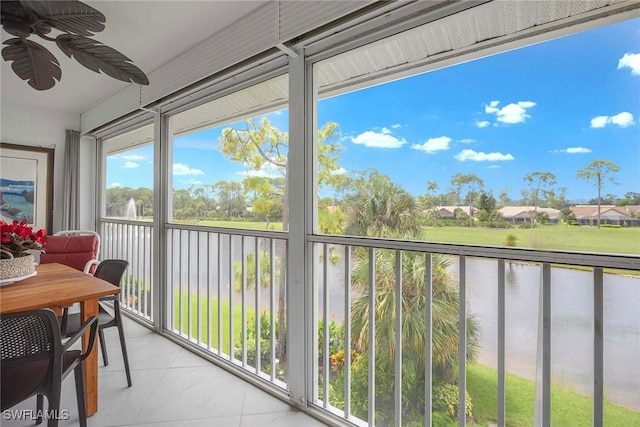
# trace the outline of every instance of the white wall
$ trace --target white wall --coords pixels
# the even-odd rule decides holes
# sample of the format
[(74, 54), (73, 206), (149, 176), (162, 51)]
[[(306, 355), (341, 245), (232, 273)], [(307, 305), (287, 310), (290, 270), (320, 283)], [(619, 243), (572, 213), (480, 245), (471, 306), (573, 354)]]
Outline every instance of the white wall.
[[(66, 129), (79, 130), (80, 126), (80, 120), (79, 115), (23, 105), (3, 99), (0, 111), (0, 142), (21, 145), (36, 146), (55, 149), (54, 163), (53, 202), (53, 230), (47, 230), (51, 233), (62, 230), (63, 180), (63, 173)], [(82, 166), (80, 171), (81, 181), (80, 201), (81, 209), (80, 223), (82, 229), (93, 229), (95, 221), (94, 211), (95, 167), (95, 151), (93, 139), (82, 137), (80, 154)]]

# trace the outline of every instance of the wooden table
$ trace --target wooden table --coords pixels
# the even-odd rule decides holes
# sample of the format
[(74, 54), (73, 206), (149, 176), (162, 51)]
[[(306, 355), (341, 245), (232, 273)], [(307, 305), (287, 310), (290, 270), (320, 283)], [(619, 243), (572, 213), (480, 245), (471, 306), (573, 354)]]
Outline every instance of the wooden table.
[[(55, 263), (36, 265), (37, 275), (11, 284), (5, 285), (0, 288), (0, 313), (6, 313), (24, 311), (41, 308), (51, 308), (55, 311), (63, 307), (69, 306), (76, 302), (80, 303), (82, 320), (86, 321), (89, 317), (98, 315), (98, 299), (104, 296), (118, 294), (121, 289), (105, 281), (86, 274), (71, 267)], [(84, 360), (84, 371), (87, 417), (96, 414), (98, 407), (98, 354), (95, 343), (90, 355)], [(83, 337), (83, 346), (85, 350), (88, 345), (89, 330)]]

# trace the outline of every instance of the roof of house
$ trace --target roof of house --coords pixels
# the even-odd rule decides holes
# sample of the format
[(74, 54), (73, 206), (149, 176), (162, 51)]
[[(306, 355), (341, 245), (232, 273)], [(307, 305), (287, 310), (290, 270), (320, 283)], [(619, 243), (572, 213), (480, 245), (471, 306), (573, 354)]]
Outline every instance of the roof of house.
[[(531, 212), (535, 211), (536, 207), (533, 206), (506, 206), (497, 210), (506, 218), (519, 217), (524, 217), (531, 218)], [(561, 213), (558, 209), (539, 207), (537, 207), (538, 212), (542, 213), (546, 213), (550, 218), (560, 217)]]
[[(624, 207), (618, 207), (614, 205), (601, 205), (600, 210), (600, 215), (601, 217), (605, 216), (611, 218), (618, 218), (625, 219), (630, 218), (628, 214), (630, 212)], [(577, 205), (569, 208), (573, 212), (577, 219), (584, 218), (597, 217), (598, 213), (598, 205)]]
[(445, 210), (453, 214), (453, 213), (457, 208), (461, 209), (466, 213), (470, 212), (470, 208), (472, 209), (474, 213), (478, 211), (479, 210), (477, 207), (473, 206), (465, 205), (467, 206), (460, 205), (462, 206), (438, 206), (434, 209), (436, 209), (440, 211)]

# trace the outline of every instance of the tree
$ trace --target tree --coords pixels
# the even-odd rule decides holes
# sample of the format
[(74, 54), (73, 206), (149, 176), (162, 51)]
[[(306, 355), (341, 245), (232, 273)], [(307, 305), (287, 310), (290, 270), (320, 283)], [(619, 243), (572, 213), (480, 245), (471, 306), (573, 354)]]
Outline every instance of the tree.
[(500, 192), (499, 197), (499, 206), (502, 207), (508, 206), (512, 204), (513, 204), (513, 200), (510, 198), (509, 193), (509, 188), (505, 188)]
[(634, 192), (629, 192), (625, 193), (624, 197), (618, 200), (618, 205), (620, 206), (635, 205), (640, 205), (640, 193)]
[(240, 216), (245, 213), (246, 205), (245, 193), (241, 183), (232, 181), (226, 181), (222, 180), (213, 185), (213, 188), (217, 195), (219, 209), (222, 216), (227, 218)]
[(548, 187), (555, 185), (556, 181), (555, 175), (549, 172), (543, 172), (537, 171), (525, 175), (524, 180), (530, 187), (531, 196), (534, 207), (534, 213), (531, 217), (531, 225), (533, 226), (535, 218), (536, 218), (540, 192), (546, 193)]
[(546, 193), (546, 203), (548, 207), (560, 210), (564, 208), (569, 206), (570, 204), (566, 197), (567, 187), (563, 186), (554, 190), (548, 190)]
[(424, 209), (429, 209), (434, 207), (439, 204), (439, 198), (436, 193), (438, 187), (438, 183), (430, 180), (427, 184), (427, 191), (424, 196), (420, 196), (419, 200), (421, 204)]
[(600, 159), (593, 161), (584, 168), (579, 170), (576, 176), (589, 182), (591, 182), (596, 186), (598, 193), (598, 206), (597, 227), (600, 228), (601, 218), (600, 220), (601, 212), (601, 196), (602, 190), (606, 181), (613, 183), (617, 183), (611, 174), (619, 172), (620, 168), (618, 165), (610, 161)]
[(373, 169), (369, 169), (361, 174), (359, 179), (355, 181), (354, 193), (346, 197), (348, 222), (346, 234), (353, 235), (390, 238), (419, 239), (421, 234), (420, 217), (421, 213), (414, 197), (401, 187), (391, 181), (389, 177), (380, 173)]
[(461, 192), (463, 188), (467, 189), (465, 200), (469, 205), (469, 210), (468, 214), (471, 227), (473, 224), (473, 206), (477, 195), (477, 191), (484, 186), (484, 181), (475, 174), (465, 174), (457, 173), (451, 177), (451, 183), (458, 196), (458, 200), (461, 201)]
[[(288, 231), (289, 215), (289, 180), (287, 179), (289, 135), (273, 126), (265, 116), (259, 121), (253, 118), (245, 120), (239, 127), (228, 127), (223, 129), (218, 141), (218, 148), (226, 158), (243, 163), (256, 176), (268, 175), (285, 178), (281, 186), (269, 185), (256, 185), (252, 187), (256, 199), (262, 203), (268, 198), (274, 198), (280, 202), (282, 207), (282, 231)], [(329, 122), (317, 132), (318, 172), (318, 187), (339, 180), (334, 171), (339, 170), (338, 162), (338, 154), (342, 147), (339, 142), (338, 124)], [(286, 329), (285, 306), (286, 296), (285, 289), (286, 263), (280, 261), (279, 274), (278, 321), (277, 355), (279, 360), (286, 360)], [(274, 207), (266, 203), (259, 208), (265, 213)], [(279, 247), (280, 257), (284, 256), (285, 246)]]
[(496, 210), (497, 203), (491, 192), (487, 192), (483, 191), (480, 195), (479, 202), (479, 208), (485, 211), (489, 214)]
[[(393, 412), (394, 400), (389, 398), (393, 385), (395, 342), (396, 269), (402, 268), (402, 301), (403, 313), (401, 330), (403, 345), (403, 397), (409, 409), (404, 420), (419, 424), (425, 409), (416, 402), (424, 401), (425, 361), (425, 342), (431, 338), (433, 345), (433, 362), (436, 378), (442, 382), (455, 381), (459, 340), (458, 314), (459, 302), (458, 288), (448, 269), (448, 259), (442, 255), (433, 255), (431, 260), (433, 291), (433, 336), (427, 336), (424, 319), (426, 307), (425, 287), (426, 261), (424, 254), (413, 252), (403, 252), (400, 265), (396, 265), (396, 251), (381, 249), (375, 250), (375, 307), (370, 307), (369, 294), (369, 257), (366, 248), (352, 248), (353, 259), (351, 289), (355, 294), (350, 315), (352, 319), (352, 345), (356, 353), (352, 366), (352, 402), (354, 415), (365, 417), (368, 398), (367, 351), (370, 345), (375, 345), (376, 369), (376, 404), (379, 409), (379, 425), (392, 425), (393, 420), (386, 417)], [(348, 223), (346, 233), (375, 237), (417, 239), (421, 238), (421, 228), (417, 219), (418, 206), (414, 198), (387, 177), (372, 169), (361, 174), (347, 200)], [(467, 320), (468, 358), (473, 359), (477, 350), (478, 328), (474, 319), (470, 316)], [(341, 383), (341, 371), (331, 386), (332, 403), (340, 406), (344, 388), (334, 386)], [(369, 310), (375, 310), (375, 343), (369, 343)]]

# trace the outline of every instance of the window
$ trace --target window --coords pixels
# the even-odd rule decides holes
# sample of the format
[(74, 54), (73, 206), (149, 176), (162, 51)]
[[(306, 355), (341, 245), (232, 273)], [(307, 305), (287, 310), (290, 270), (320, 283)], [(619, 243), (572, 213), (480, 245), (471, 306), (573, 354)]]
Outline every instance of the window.
[(171, 184), (172, 206), (170, 211), (173, 222), (209, 226), (228, 227), (283, 231), (287, 230), (288, 219), (286, 178), (288, 147), (288, 112), (287, 107), (288, 77), (284, 75), (233, 93), (170, 117), (170, 125), (172, 141), (172, 175)]
[(153, 178), (154, 168), (153, 145), (153, 125), (151, 124), (104, 141), (104, 149), (106, 162), (105, 173), (105, 196), (104, 213), (105, 217), (134, 220), (153, 221)]
[[(406, 244), (410, 241), (520, 247), (537, 249), (640, 254), (639, 186), (640, 150), (637, 141), (637, 94), (640, 90), (632, 40), (640, 22), (636, 19), (437, 70), (410, 69), (410, 58), (422, 49), (429, 29), (419, 28), (314, 63), (318, 136), (316, 143), (317, 198), (313, 236), (314, 334), (313, 403), (353, 419), (381, 425), (424, 424), (427, 413), (435, 424), (455, 423), (462, 414), (481, 423), (495, 420), (498, 368), (498, 295), (504, 291), (506, 351), (507, 424), (522, 416), (530, 426), (539, 415), (534, 396), (541, 367), (543, 286), (550, 288), (551, 335), (551, 395), (567, 400), (552, 406), (550, 419), (559, 424), (576, 422), (566, 415), (573, 401), (593, 405), (594, 366), (593, 323), (597, 272), (493, 258), (491, 251), (482, 247), (483, 258), (435, 253), (425, 244)], [(625, 362), (636, 353), (637, 340), (628, 338), (614, 356), (613, 344), (605, 343), (607, 363), (605, 391), (626, 378), (637, 378), (636, 364)], [(622, 288), (625, 295), (607, 310), (625, 312), (638, 304), (640, 294), (630, 289), (624, 275), (605, 273), (608, 296)], [(639, 405), (607, 392), (610, 422), (615, 424), (627, 416), (637, 416)], [(629, 316), (625, 326), (609, 319), (603, 327), (606, 339), (625, 334), (638, 323)], [(430, 377), (433, 408), (425, 408), (425, 381)], [(457, 401), (465, 386), (467, 407), (459, 411)], [(638, 381), (627, 383), (626, 394), (636, 393)], [(518, 409), (513, 401), (526, 401), (527, 410)], [(431, 343), (430, 361), (425, 361), (426, 344)], [(388, 240), (352, 239), (355, 235)], [(467, 362), (458, 363), (461, 350)]]
[[(427, 30), (416, 29), (319, 62), (314, 67), (318, 95), (317, 118), (321, 128), (331, 123), (342, 138), (330, 168), (319, 149), (318, 176), (332, 179), (319, 180), (318, 233), (341, 234), (497, 246), (511, 246), (550, 250), (569, 250), (640, 254), (639, 184), (640, 148), (637, 143), (637, 95), (640, 85), (633, 62), (633, 41), (639, 20), (632, 20), (428, 72), (417, 69), (407, 78), (406, 63), (420, 49)], [(374, 76), (397, 65), (405, 65), (403, 74), (379, 78)]]

